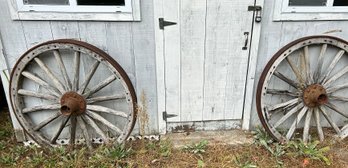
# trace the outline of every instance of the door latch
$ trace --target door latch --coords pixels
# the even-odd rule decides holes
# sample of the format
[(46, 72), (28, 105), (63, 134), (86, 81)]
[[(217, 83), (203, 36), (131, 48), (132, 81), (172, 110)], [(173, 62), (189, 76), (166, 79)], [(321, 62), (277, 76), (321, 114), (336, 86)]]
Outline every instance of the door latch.
[(255, 22), (261, 22), (261, 13), (262, 7), (260, 6), (248, 6), (248, 11), (255, 11)]

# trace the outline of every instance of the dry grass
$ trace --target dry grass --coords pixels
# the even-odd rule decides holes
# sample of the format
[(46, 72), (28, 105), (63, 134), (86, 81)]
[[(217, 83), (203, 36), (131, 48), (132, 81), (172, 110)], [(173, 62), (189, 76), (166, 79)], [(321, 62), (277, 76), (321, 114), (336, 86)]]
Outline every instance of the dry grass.
[[(291, 154), (290, 150), (285, 149), (285, 153), (281, 154), (278, 159), (284, 164), (280, 166), (273, 154), (272, 154), (261, 145), (256, 144), (234, 146), (209, 144), (208, 146), (203, 145), (199, 146), (200, 150), (195, 150), (196, 146), (191, 146), (185, 150), (172, 147), (170, 140), (157, 142), (147, 141), (135, 141), (127, 143), (126, 146), (101, 146), (93, 151), (89, 151), (84, 148), (78, 149), (58, 148), (47, 150), (35, 147), (25, 147), (20, 143), (16, 143), (10, 121), (8, 112), (2, 112), (0, 115), (0, 167), (95, 167), (137, 167), (142, 168), (150, 167), (159, 168), (166, 167), (170, 168), (203, 167), (265, 167), (346, 167), (344, 160), (338, 151), (347, 151), (348, 147), (347, 141), (337, 142), (331, 139), (320, 144), (318, 148), (329, 146), (331, 150), (325, 153), (325, 156), (330, 159), (332, 164), (328, 165), (322, 161), (309, 158), (305, 156)], [(275, 150), (276, 145), (270, 144), (271, 149)]]

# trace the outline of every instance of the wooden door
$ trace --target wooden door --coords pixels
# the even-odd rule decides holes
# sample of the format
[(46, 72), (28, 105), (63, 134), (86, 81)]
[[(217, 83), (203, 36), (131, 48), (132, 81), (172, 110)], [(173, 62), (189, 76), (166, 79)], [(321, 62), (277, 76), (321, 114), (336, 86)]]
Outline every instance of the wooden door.
[(165, 106), (167, 114), (173, 114), (177, 116), (166, 119), (168, 123), (176, 123), (200, 121), (213, 121), (238, 120), (242, 119), (246, 80), (248, 69), (249, 48), (253, 21), (253, 12), (248, 11), (248, 6), (254, 4), (254, 0), (163, 0), (163, 16), (166, 21), (176, 22), (178, 24), (164, 27), (164, 44)]

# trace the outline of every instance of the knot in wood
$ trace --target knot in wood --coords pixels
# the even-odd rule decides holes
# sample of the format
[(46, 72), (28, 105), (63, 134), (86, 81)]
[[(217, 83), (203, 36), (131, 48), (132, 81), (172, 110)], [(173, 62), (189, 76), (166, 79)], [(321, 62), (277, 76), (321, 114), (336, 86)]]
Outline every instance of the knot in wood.
[(60, 110), (62, 114), (67, 116), (72, 115), (79, 115), (85, 113), (87, 104), (85, 98), (77, 93), (72, 91), (68, 92), (66, 92), (62, 97), (60, 101), (61, 105), (61, 106)]
[(322, 85), (318, 84), (314, 84), (309, 86), (304, 90), (303, 96), (303, 100), (306, 106), (311, 107), (315, 107), (328, 103), (328, 97), (326, 91), (326, 90)]

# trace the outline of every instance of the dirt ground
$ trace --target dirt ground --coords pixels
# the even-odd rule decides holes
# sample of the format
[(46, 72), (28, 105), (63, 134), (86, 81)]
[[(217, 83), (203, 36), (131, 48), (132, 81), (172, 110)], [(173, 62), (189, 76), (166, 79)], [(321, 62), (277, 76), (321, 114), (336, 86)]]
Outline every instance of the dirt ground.
[(44, 149), (33, 146), (27, 147), (21, 143), (17, 143), (14, 137), (12, 126), (10, 122), (9, 113), (5, 110), (0, 113), (0, 167), (101, 167), (156, 167), (160, 168), (165, 167), (176, 167), (180, 168), (193, 167), (241, 167), (245, 168), (260, 167), (316, 167), (320, 168), (325, 167), (337, 167), (341, 168), (348, 167), (348, 140), (339, 141), (332, 139), (328, 139), (324, 142), (317, 145), (312, 145), (312, 148), (297, 142), (292, 145), (282, 145), (275, 143), (264, 143), (262, 135), (254, 135), (249, 132), (244, 134), (252, 140), (247, 143), (228, 144), (220, 143), (210, 139), (195, 141), (187, 141), (178, 147), (174, 147), (176, 142), (170, 138), (159, 141), (152, 141), (140, 140), (127, 142), (125, 146), (100, 146), (91, 151), (84, 148), (72, 149), (68, 147), (64, 147), (51, 149)]

